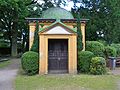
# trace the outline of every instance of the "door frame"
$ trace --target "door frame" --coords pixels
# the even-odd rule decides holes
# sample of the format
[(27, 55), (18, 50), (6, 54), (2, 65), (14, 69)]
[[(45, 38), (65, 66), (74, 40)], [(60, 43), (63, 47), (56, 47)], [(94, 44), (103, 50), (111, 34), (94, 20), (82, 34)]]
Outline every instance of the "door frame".
[(55, 34), (39, 34), (39, 42), (40, 40), (39, 47), (39, 74), (48, 74), (48, 39), (68, 39), (68, 73), (74, 74), (77, 73), (77, 34), (61, 34), (55, 35), (57, 34), (53, 35)]

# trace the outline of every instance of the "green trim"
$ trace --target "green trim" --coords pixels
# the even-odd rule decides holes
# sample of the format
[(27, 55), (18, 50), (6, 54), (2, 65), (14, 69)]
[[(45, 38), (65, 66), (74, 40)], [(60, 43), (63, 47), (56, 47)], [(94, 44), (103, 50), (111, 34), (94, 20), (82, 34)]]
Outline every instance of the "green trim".
[(48, 26), (44, 28), (40, 28), (39, 31), (40, 32), (44, 31), (43, 30), (51, 28), (52, 26), (58, 23), (71, 30), (76, 33), (77, 31), (77, 27), (73, 28), (73, 29), (61, 22), (59, 21), (61, 20), (57, 20), (57, 21)]

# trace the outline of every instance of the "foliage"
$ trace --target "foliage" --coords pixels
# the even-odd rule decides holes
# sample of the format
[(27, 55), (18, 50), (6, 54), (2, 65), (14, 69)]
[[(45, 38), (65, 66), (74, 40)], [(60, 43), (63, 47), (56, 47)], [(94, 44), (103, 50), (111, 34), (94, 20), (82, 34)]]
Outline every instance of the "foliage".
[(27, 75), (33, 75), (38, 73), (39, 64), (39, 60), (38, 53), (31, 51), (29, 51), (25, 53), (22, 55), (21, 61), (23, 70), (25, 71)]
[(97, 41), (101, 43), (105, 46), (107, 46), (108, 45), (106, 41), (104, 40), (99, 40)]
[(85, 73), (89, 73), (89, 71), (91, 60), (94, 55), (92, 52), (88, 51), (82, 51), (78, 53), (78, 71)]
[(120, 44), (111, 44), (111, 46), (115, 48), (117, 53), (117, 56), (120, 56)]
[[(80, 26), (81, 28), (80, 21), (80, 13), (78, 12), (76, 12), (76, 8), (75, 7), (71, 9), (71, 12), (75, 19), (76, 17), (77, 21), (77, 26), (74, 27), (77, 27), (77, 36), (78, 34), (77, 41), (77, 47), (79, 53), (82, 49), (83, 50), (82, 36), (81, 30)], [(74, 1), (75, 3), (77, 2), (75, 1)]]
[(8, 36), (8, 40), (10, 40), (11, 48), (11, 55), (15, 57), (16, 55), (17, 57), (17, 42), (18, 38), (17, 38), (19, 34), (17, 33), (22, 32), (23, 29), (25, 29), (26, 31), (25, 18), (26, 17), (28, 16), (28, 8), (27, 6), (35, 3), (35, 0), (0, 0), (0, 23), (2, 26), (1, 30), (5, 32), (6, 34), (7, 32), (6, 36)]
[(93, 52), (95, 56), (99, 56), (104, 57), (104, 52), (105, 48), (104, 50), (104, 45), (101, 43), (97, 41), (87, 41), (86, 44), (86, 50), (89, 51)]
[(91, 61), (90, 68), (90, 73), (96, 75), (101, 75), (106, 73), (106, 62), (104, 58), (102, 57), (93, 57)]
[(82, 36), (80, 25), (79, 21), (80, 19), (78, 17), (77, 28), (77, 33), (78, 37), (77, 38), (77, 48), (79, 52), (83, 49)]
[(86, 39), (90, 41), (96, 41), (102, 39), (106, 41), (107, 41), (107, 43), (111, 44), (113, 42), (120, 42), (120, 24), (119, 26), (120, 22), (119, 23), (120, 19), (120, 11), (119, 13), (120, 5), (119, 0), (114, 0), (116, 1), (112, 0), (72, 0), (76, 3), (77, 1), (81, 1), (82, 4), (81, 5), (76, 7), (77, 9), (76, 13), (77, 12), (80, 12), (80, 17), (82, 18), (86, 18), (90, 19), (87, 24), (86, 31)]
[(39, 42), (40, 44), (39, 39), (38, 33), (39, 29), (39, 23), (37, 21), (36, 25), (36, 29), (34, 33), (34, 39), (33, 44), (31, 48), (31, 51), (38, 52), (39, 50)]
[(9, 42), (6, 42), (2, 40), (0, 40), (0, 48), (4, 48), (7, 47), (8, 49), (9, 45)]
[(38, 4), (40, 3), (34, 3), (36, 4), (32, 4), (28, 6), (28, 10), (29, 14), (28, 17), (35, 18), (40, 18), (42, 13), (42, 7)]
[(114, 47), (110, 46), (106, 46), (105, 49), (105, 55), (107, 58), (110, 57), (116, 57), (116, 49)]

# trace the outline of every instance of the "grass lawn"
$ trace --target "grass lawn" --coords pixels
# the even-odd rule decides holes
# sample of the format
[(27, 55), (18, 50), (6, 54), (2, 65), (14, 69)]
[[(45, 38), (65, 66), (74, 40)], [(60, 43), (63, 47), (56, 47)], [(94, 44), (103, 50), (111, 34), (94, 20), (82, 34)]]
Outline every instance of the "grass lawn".
[(8, 61), (6, 61), (0, 62), (0, 68), (3, 68), (9, 65), (10, 63), (9, 59)]
[(15, 86), (16, 84), (15, 88), (17, 88), (14, 90), (117, 90), (117, 81), (120, 77), (120, 76), (108, 75), (100, 75), (102, 76), (96, 75), (97, 76), (91, 75), (48, 75), (40, 76), (38, 75), (34, 76), (18, 75), (15, 81)]

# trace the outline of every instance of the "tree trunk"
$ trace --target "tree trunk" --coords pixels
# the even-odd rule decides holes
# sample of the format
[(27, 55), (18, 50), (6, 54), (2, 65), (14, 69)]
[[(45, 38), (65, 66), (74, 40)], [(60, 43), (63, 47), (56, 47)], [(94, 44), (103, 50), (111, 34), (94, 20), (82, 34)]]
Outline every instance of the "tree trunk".
[(12, 34), (11, 45), (12, 43), (11, 48), (11, 56), (13, 57), (17, 57), (17, 22), (14, 22), (12, 30)]
[(11, 55), (12, 57), (16, 57), (17, 55), (17, 36), (18, 35), (14, 34), (12, 36), (12, 42), (11, 51)]

